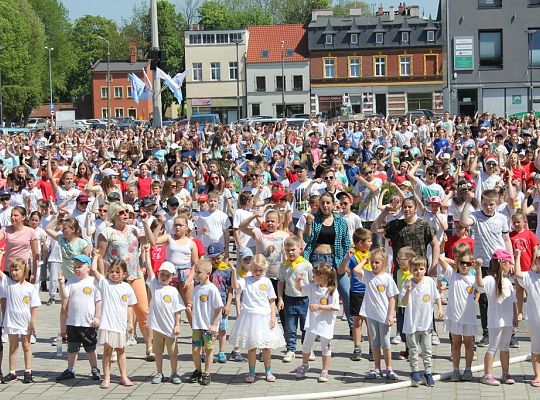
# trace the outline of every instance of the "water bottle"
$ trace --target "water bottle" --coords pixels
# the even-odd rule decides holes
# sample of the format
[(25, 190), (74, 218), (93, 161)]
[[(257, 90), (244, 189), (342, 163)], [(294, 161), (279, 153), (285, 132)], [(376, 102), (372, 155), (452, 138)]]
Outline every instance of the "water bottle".
[(63, 355), (62, 341), (62, 337), (61, 333), (58, 333), (57, 336), (56, 355), (57, 358), (61, 358)]

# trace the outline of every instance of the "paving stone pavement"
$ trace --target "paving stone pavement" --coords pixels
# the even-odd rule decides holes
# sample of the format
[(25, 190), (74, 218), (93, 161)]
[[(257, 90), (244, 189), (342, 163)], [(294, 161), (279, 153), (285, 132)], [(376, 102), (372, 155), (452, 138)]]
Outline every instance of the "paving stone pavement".
[[(377, 385), (386, 386), (386, 380), (366, 381), (363, 374), (373, 365), (366, 359), (355, 363), (349, 359), (352, 347), (346, 322), (337, 319), (329, 383), (317, 383), (321, 365), (318, 343), (314, 344), (317, 360), (311, 363), (311, 368), (305, 380), (296, 380), (293, 373), (300, 360), (287, 364), (281, 361), (282, 351), (273, 351), (272, 368), (277, 378), (276, 383), (267, 383), (262, 378), (264, 370), (261, 363), (257, 364), (258, 380), (252, 384), (246, 384), (243, 380), (247, 370), (247, 363), (230, 362), (214, 365), (211, 385), (205, 387), (195, 384), (184, 383), (180, 385), (165, 383), (155, 385), (150, 383), (155, 371), (155, 365), (144, 360), (144, 344), (140, 343), (127, 349), (129, 375), (135, 384), (131, 387), (118, 386), (117, 366), (113, 365), (112, 382), (109, 389), (101, 390), (97, 382), (89, 379), (90, 369), (86, 357), (83, 353), (76, 365), (77, 379), (60, 383), (55, 383), (55, 377), (67, 367), (67, 358), (65, 350), (62, 358), (56, 358), (56, 347), (51, 346), (51, 338), (57, 335), (60, 305), (43, 306), (38, 310), (38, 341), (33, 347), (33, 372), (36, 383), (25, 385), (20, 381), (0, 386), (0, 400), (6, 400), (14, 398), (21, 399), (75, 400), (80, 399), (168, 399), (175, 398), (204, 400), (225, 399), (345, 390)], [(437, 382), (435, 387), (406, 388), (360, 396), (366, 399), (489, 399), (540, 399), (540, 389), (531, 387), (532, 368), (529, 362), (511, 364), (510, 371), (518, 383), (512, 386), (488, 387), (477, 382), (482, 373), (476, 373), (474, 382)], [(184, 381), (194, 368), (191, 358), (190, 341), (191, 331), (188, 324), (183, 323), (179, 340), (179, 373)], [(442, 322), (438, 322), (437, 327), (441, 335), (441, 344), (433, 348), (434, 374), (451, 371), (449, 339), (442, 329)], [(521, 345), (519, 349), (511, 349), (511, 357), (528, 354), (530, 347), (526, 323), (522, 323), (517, 332)], [(410, 371), (407, 361), (394, 360), (394, 369), (403, 380), (407, 380)], [(4, 344), (3, 371), (7, 373), (7, 346)], [(473, 365), (481, 364), (485, 348), (478, 348), (478, 359)], [(404, 345), (392, 345), (393, 355), (397, 356)], [(165, 359), (164, 370), (166, 377), (170, 369), (170, 364)], [(19, 354), (18, 365), (21, 372), (23, 365), (22, 354)], [(501, 375), (500, 368), (495, 368), (495, 375)], [(47, 300), (44, 292), (41, 300)]]

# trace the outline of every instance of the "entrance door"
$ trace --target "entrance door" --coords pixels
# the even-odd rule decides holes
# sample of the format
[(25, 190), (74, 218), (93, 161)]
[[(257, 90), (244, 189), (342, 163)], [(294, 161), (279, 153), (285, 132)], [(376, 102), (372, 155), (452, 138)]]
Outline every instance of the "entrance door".
[(382, 114), (385, 116), (387, 115), (387, 111), (386, 94), (375, 94), (376, 112), (378, 114)]
[(458, 89), (458, 104), (459, 114), (463, 116), (469, 116), (474, 117), (474, 116), (478, 109), (478, 93), (477, 89)]

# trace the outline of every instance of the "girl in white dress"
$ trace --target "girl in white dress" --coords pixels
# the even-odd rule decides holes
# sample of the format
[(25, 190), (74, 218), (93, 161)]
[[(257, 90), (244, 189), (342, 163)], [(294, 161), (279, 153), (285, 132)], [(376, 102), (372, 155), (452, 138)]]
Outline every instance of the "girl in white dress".
[(242, 296), (240, 313), (229, 337), (229, 342), (235, 346), (248, 350), (248, 364), (249, 372), (245, 379), (246, 383), (253, 383), (255, 379), (256, 353), (257, 347), (262, 349), (266, 380), (273, 383), (276, 379), (271, 370), (271, 350), (285, 346), (285, 342), (282, 331), (276, 323), (276, 295), (271, 282), (264, 274), (268, 267), (266, 258), (259, 254), (253, 257), (251, 264), (251, 276), (247, 277), (242, 281), (237, 281), (235, 268), (231, 265), (232, 271), (232, 285)]

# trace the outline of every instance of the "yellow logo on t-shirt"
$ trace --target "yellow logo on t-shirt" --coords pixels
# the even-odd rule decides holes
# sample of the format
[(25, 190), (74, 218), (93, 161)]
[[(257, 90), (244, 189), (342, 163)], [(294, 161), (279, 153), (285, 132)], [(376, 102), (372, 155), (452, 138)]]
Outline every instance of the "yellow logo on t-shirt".
[(431, 298), (430, 299), (430, 295), (427, 294), (423, 296), (423, 301), (425, 302), (429, 302)]
[(259, 288), (261, 291), (266, 291), (268, 288), (266, 284), (261, 284), (260, 283)]
[(384, 292), (385, 290), (385, 285), (379, 285), (378, 284), (377, 289), (379, 292)]
[(83, 293), (87, 295), (91, 294), (92, 292), (92, 288), (88, 287), (84, 287), (86, 288), (83, 288)]
[(206, 295), (201, 295), (199, 298), (201, 302), (207, 302), (208, 300), (208, 296)]
[(128, 297), (127, 295), (123, 295), (121, 298), (121, 299), (123, 302), (127, 302), (128, 301)]
[(30, 302), (30, 298), (29, 296), (25, 296), (23, 297), (23, 301), (25, 304), (29, 304)]
[(165, 295), (163, 298), (164, 302), (169, 303), (173, 300), (172, 299), (169, 295)]
[(473, 292), (473, 288), (472, 286), (468, 286), (466, 289), (466, 291), (469, 295), (470, 294)]
[(321, 298), (320, 300), (320, 304), (322, 305), (326, 305), (328, 304), (328, 300), (325, 298)]

